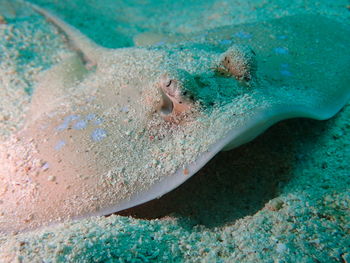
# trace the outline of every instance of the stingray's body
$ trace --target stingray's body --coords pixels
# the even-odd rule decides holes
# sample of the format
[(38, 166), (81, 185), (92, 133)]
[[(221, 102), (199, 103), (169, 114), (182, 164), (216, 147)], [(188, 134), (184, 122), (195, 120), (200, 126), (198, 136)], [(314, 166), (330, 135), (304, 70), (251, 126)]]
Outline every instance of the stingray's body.
[[(330, 118), (344, 106), (350, 95), (350, 52), (348, 46), (350, 42), (350, 31), (337, 23), (325, 18), (314, 16), (293, 16), (260, 23), (221, 28), (203, 35), (185, 36), (181, 39), (167, 39), (174, 44), (153, 48), (132, 48), (113, 50), (101, 48), (76, 30), (40, 8), (34, 7), (61, 29), (83, 55), (74, 55), (48, 71), (38, 85), (32, 99), (32, 107), (25, 127), (2, 146), (0, 160), (1, 169), (0, 180), (0, 232), (24, 230), (67, 219), (110, 214), (156, 198), (170, 191), (188, 179), (219, 151), (223, 149), (231, 149), (251, 140), (270, 126), (280, 120), (295, 117)], [(196, 81), (197, 87), (191, 102), (202, 105), (179, 122), (173, 122), (163, 118), (158, 109), (162, 99), (162, 93), (156, 84), (162, 74), (175, 69), (184, 70)], [(221, 53), (225, 51), (230, 41), (251, 46), (257, 55), (258, 69), (253, 80), (246, 86), (234, 78), (220, 75), (213, 70)]]

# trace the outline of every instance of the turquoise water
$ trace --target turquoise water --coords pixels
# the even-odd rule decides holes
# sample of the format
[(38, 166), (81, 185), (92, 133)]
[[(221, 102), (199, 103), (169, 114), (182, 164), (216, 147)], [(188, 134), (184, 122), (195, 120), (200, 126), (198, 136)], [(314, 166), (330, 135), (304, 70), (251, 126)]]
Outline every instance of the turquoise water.
[(182, 0), (178, 1), (164, 0), (166, 1), (145, 0), (123, 1), (106, 0), (100, 1), (95, 0), (81, 1), (59, 1), (37, 0), (32, 2), (56, 12), (66, 21), (79, 29), (99, 44), (112, 48), (134, 46), (133, 37), (137, 34), (150, 31), (167, 34), (180, 34), (198, 32), (223, 26), (260, 21), (303, 13), (320, 14), (342, 21), (349, 19), (348, 2), (344, 0), (331, 3), (327, 1), (294, 1), (292, 5), (288, 2), (282, 1), (245, 1), (241, 0), (229, 1), (186, 1)]

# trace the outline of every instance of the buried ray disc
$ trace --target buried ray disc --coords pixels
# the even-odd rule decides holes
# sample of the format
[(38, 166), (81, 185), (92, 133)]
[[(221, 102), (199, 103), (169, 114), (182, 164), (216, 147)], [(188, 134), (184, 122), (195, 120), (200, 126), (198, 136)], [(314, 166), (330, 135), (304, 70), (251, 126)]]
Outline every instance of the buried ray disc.
[[(79, 55), (74, 55), (49, 70), (39, 82), (35, 91), (25, 127), (1, 145), (0, 166), (2, 170), (0, 181), (2, 187), (0, 209), (0, 232), (30, 229), (66, 219), (108, 214), (140, 204), (167, 193), (188, 179), (219, 151), (231, 149), (251, 140), (278, 121), (295, 117), (326, 119), (332, 116), (344, 106), (350, 95), (348, 67), (350, 63), (348, 45), (350, 38), (349, 30), (326, 18), (304, 15), (282, 18), (261, 23), (226, 27), (210, 32), (199, 43), (195, 35), (185, 35), (180, 39), (169, 39), (169, 44), (159, 47), (144, 47), (110, 50), (101, 48), (74, 29), (41, 9), (35, 8), (64, 30), (74, 45), (84, 53), (84, 59), (97, 66), (90, 70)], [(236, 32), (248, 32), (251, 38), (238, 38)], [(227, 47), (222, 39), (231, 39), (235, 48)], [(251, 54), (244, 55), (252, 50), (254, 55), (254, 64)], [(243, 55), (237, 47), (248, 47), (242, 49)]]

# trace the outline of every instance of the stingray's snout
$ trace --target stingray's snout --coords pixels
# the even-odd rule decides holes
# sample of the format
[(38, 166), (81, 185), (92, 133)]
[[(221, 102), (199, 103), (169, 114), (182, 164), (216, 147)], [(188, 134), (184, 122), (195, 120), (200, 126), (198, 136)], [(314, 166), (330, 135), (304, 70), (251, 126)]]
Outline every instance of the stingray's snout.
[(257, 67), (256, 55), (252, 48), (248, 46), (240, 45), (232, 45), (227, 51), (220, 55), (217, 64), (216, 69), (217, 71), (226, 75), (232, 76), (239, 81), (249, 82), (255, 75)]
[[(188, 79), (181, 78), (181, 76), (174, 76), (166, 73), (161, 76), (159, 81), (157, 85), (161, 93), (162, 97), (159, 107), (159, 112), (164, 119), (168, 121), (173, 121), (180, 118), (195, 109), (195, 104), (188, 91), (186, 85), (188, 85)], [(185, 74), (181, 74), (182, 76)]]

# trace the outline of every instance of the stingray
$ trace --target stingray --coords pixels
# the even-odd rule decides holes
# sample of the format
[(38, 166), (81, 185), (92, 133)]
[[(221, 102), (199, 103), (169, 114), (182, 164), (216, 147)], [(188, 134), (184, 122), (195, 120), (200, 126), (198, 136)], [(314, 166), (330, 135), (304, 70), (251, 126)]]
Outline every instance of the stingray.
[(323, 120), (332, 117), (346, 104), (350, 96), (350, 53), (349, 49), (350, 35), (349, 29), (336, 22), (324, 17), (313, 15), (300, 15), (280, 18), (263, 22), (224, 27), (205, 32), (167, 37), (166, 41), (149, 46), (109, 49), (99, 46), (90, 39), (52, 14), (37, 6), (30, 6), (59, 28), (66, 37), (74, 51), (72, 55), (47, 71), (37, 84), (24, 127), (0, 146), (0, 232), (24, 231), (67, 220), (106, 215), (126, 209), (160, 197), (185, 182), (221, 150), (230, 150), (250, 141), (274, 124), (285, 119), (301, 117)]

